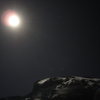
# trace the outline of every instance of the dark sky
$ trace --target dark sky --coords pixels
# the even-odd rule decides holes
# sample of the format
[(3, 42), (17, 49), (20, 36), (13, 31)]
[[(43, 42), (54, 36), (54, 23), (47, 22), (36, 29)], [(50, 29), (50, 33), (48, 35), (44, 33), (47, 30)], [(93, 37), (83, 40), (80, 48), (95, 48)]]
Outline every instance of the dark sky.
[(32, 86), (34, 81), (48, 77), (59, 76), (67, 76), (72, 75), (90, 77), (100, 77), (100, 72), (99, 51), (100, 51), (99, 47), (99, 43), (100, 23), (100, 18), (99, 14), (100, 12), (100, 8), (99, 10), (100, 3), (96, 2), (77, 2), (74, 0), (74, 2), (70, 1), (71, 2), (64, 2), (68, 0), (11, 0), (0, 0), (0, 17), (1, 17), (3, 12), (9, 9), (15, 10), (20, 16), (22, 20), (21, 24), (19, 28), (15, 30), (4, 26), (1, 22), (1, 18), (0, 20), (0, 97), (19, 95), (24, 95), (28, 93), (32, 90)]

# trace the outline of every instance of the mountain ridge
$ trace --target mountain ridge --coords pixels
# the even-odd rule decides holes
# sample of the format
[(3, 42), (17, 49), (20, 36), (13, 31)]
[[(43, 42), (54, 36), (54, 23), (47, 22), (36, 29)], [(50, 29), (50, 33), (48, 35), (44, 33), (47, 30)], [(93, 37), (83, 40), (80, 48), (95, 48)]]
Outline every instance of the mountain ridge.
[(32, 91), (28, 94), (24, 96), (17, 96), (13, 97), (1, 98), (0, 100), (100, 100), (100, 79), (98, 78), (89, 78), (74, 76), (69, 76), (67, 77), (58, 77), (46, 78), (42, 80), (39, 80), (33, 83), (33, 87)]

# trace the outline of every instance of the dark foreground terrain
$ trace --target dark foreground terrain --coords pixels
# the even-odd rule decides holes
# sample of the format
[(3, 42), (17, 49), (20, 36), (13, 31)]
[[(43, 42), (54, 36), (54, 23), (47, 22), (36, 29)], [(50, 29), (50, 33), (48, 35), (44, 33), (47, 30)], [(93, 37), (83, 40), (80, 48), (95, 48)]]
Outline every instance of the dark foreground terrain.
[(92, 78), (91, 78), (75, 77), (77, 76), (73, 77), (60, 77), (52, 78), (48, 78), (41, 80), (38, 81), (33, 84), (33, 88), (32, 92), (27, 95), (22, 97), (20, 96), (13, 97), (1, 98), (0, 100), (100, 100), (100, 79)]

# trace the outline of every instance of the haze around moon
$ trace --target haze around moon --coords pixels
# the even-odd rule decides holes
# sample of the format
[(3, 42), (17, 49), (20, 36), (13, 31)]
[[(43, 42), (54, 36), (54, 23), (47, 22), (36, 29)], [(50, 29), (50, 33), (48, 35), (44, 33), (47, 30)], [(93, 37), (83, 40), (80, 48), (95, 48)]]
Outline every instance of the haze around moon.
[(8, 10), (4, 12), (2, 16), (2, 22), (5, 26), (12, 27), (14, 28), (19, 26), (20, 24), (20, 19), (18, 15), (15, 11), (12, 10)]

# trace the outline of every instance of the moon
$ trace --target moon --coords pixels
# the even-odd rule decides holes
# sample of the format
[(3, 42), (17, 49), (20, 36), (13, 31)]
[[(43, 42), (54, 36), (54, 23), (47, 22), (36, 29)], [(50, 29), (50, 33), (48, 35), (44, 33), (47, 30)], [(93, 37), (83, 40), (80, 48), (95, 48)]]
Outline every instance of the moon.
[(19, 26), (20, 24), (20, 19), (18, 15), (15, 11), (11, 10), (8, 10), (5, 12), (4, 13), (2, 16), (2, 20), (3, 24), (9, 27), (11, 27), (15, 28)]
[(10, 17), (9, 15), (8, 21), (8, 25), (12, 27), (17, 27), (19, 24), (20, 23), (19, 18), (17, 15), (11, 15)]

